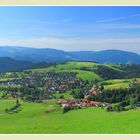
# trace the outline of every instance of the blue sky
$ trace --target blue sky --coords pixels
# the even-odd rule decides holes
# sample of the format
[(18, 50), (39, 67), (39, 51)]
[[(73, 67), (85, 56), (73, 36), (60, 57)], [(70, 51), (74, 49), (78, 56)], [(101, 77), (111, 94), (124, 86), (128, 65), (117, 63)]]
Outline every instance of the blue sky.
[(140, 7), (123, 7), (125, 6), (117, 7), (75, 7), (54, 7), (48, 6), (50, 7), (0, 7), (0, 45), (19, 46), (31, 47), (42, 48), (52, 48), (64, 50), (68, 51), (97, 50), (116, 49), (125, 50), (140, 53)]

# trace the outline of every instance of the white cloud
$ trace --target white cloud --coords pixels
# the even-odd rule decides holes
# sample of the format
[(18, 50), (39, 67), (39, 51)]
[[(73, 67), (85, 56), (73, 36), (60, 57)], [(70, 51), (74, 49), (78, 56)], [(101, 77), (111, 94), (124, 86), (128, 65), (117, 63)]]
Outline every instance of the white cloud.
[(134, 29), (140, 29), (140, 24), (104, 24), (104, 28), (108, 29), (106, 28), (111, 29), (127, 29), (125, 30)]
[(132, 15), (126, 16), (117, 17), (106, 19), (100, 20), (96, 22), (101, 23), (111, 22), (123, 20), (135, 17), (139, 17), (140, 15), (140, 14), (136, 14)]

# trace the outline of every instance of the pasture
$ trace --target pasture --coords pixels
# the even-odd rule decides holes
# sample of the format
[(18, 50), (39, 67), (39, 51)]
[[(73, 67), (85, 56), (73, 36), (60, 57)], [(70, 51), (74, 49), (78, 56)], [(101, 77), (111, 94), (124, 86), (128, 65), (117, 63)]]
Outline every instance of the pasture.
[(130, 83), (131, 83), (133, 79), (115, 79), (113, 80), (106, 80), (102, 82), (105, 86), (105, 89), (110, 89), (123, 88), (128, 88)]
[(22, 102), (22, 109), (19, 113), (8, 114), (3, 111), (5, 107), (7, 107), (14, 104), (14, 100), (13, 100), (7, 99), (9, 100), (4, 100), (0, 102), (1, 109), (0, 114), (0, 132), (1, 134), (5, 133), (18, 134), (31, 133), (31, 134), (35, 133), (44, 134), (103, 134), (101, 133), (108, 134), (120, 134), (125, 133), (123, 134), (134, 133), (140, 133), (140, 118), (139, 120), (140, 113), (140, 109), (123, 112), (117, 113), (119, 112), (106, 112), (104, 109), (93, 107), (82, 109), (70, 111), (67, 113), (63, 114), (61, 108), (56, 104), (54, 100), (49, 100), (45, 101), (41, 104), (37, 103)]

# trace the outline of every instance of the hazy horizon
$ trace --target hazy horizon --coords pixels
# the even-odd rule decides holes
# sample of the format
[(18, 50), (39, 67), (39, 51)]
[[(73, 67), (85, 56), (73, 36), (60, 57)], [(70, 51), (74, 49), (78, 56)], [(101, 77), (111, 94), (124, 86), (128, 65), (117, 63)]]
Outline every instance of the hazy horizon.
[(116, 6), (110, 7), (106, 6), (80, 7), (77, 6), (73, 7), (52, 7), (54, 6), (49, 7), (45, 6), (41, 7), (37, 6), (32, 7), (28, 6), (22, 7), (7, 7), (3, 6), (5, 7), (0, 7), (0, 25), (1, 29), (0, 40), (0, 46), (21, 46), (33, 48), (49, 48), (67, 51), (90, 51), (113, 50), (121, 50), (125, 51), (134, 52), (140, 54), (140, 18), (140, 6)]
[(95, 52), (106, 51), (123, 51), (133, 53), (140, 55), (140, 53), (139, 52), (135, 52), (126, 50), (119, 49), (115, 49), (111, 48), (113, 49), (109, 49), (95, 50), (85, 50), (87, 49), (83, 50), (71, 51), (61, 50), (63, 49), (48, 48), (50, 47), (45, 48), (35, 47), (31, 47), (27, 46), (29, 47), (25, 46), (14, 46), (7, 45), (3, 46), (0, 46), (1, 47), (5, 48), (3, 47), (13, 48), (21, 48), (34, 49), (52, 49), (66, 52), (83, 52), (81, 51), (89, 52), (93, 52), (91, 51)]

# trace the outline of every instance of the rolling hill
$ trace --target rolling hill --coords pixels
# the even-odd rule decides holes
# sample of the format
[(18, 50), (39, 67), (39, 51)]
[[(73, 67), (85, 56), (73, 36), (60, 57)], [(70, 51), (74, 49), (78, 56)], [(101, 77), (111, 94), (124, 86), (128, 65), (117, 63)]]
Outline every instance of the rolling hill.
[(101, 63), (106, 63), (121, 64), (140, 64), (140, 55), (139, 55), (135, 53), (125, 51), (117, 50), (103, 50), (105, 51), (91, 52), (93, 51), (83, 52), (74, 52), (70, 53), (71, 57), (74, 59), (82, 61), (93, 61)]
[[(63, 63), (50, 66), (42, 68), (42, 67), (35, 68), (31, 69), (28, 69), (34, 72), (76, 72), (77, 74), (77, 78), (80, 78), (84, 80), (96, 80), (94, 79), (99, 80), (101, 80), (101, 78), (105, 78), (108, 77), (101, 74), (102, 70), (100, 70), (100, 67), (101, 67), (105, 68), (113, 73), (113, 77), (111, 74), (110, 76), (111, 78), (111, 75), (113, 80), (114, 73), (118, 76), (120, 72), (120, 71), (119, 67), (118, 69), (116, 68), (115, 70), (114, 66), (107, 65), (90, 62), (65, 62), (67, 63)], [(99, 69), (100, 71), (98, 72)], [(122, 72), (124, 72), (123, 70)]]
[[(5, 134), (9, 133), (13, 134), (15, 133), (19, 134), (26, 133), (34, 134), (32, 133), (51, 134), (57, 133), (61, 134), (65, 133), (66, 134), (96, 134), (103, 133), (107, 134), (124, 133), (139, 133), (140, 127), (139, 123), (140, 121), (139, 117), (140, 113), (140, 108), (135, 109), (131, 109), (127, 111), (113, 112), (107, 112), (104, 108), (98, 107), (93, 107), (95, 106), (90, 107), (72, 110), (64, 114), (62, 108), (56, 101), (61, 99), (62, 94), (65, 99), (69, 99), (73, 98), (71, 90), (61, 93), (53, 93), (55, 99), (50, 100), (45, 99), (39, 103), (20, 99), (21, 106), (17, 110), (17, 112), (9, 114), (4, 111), (16, 105), (17, 101), (15, 98), (2, 98), (0, 104), (1, 119), (0, 120), (1, 125), (0, 129), (0, 133)], [(92, 81), (96, 79), (96, 84), (102, 82), (104, 85), (105, 90), (112, 89), (126, 89), (133, 80), (133, 79), (116, 79), (112, 79), (118, 77), (116, 76), (122, 76), (118, 74), (121, 73), (126, 73), (130, 71), (133, 73), (134, 67), (129, 66), (129, 71), (127, 71), (127, 66), (124, 67), (120, 65), (112, 64), (102, 64), (91, 62), (67, 62), (59, 64), (51, 65), (47, 63), (40, 63), (36, 65), (33, 65), (33, 69), (28, 69), (23, 72), (19, 73), (17, 71), (16, 75), (26, 77), (29, 73), (30, 79), (35, 74), (39, 73), (48, 72), (55, 72), (53, 73), (62, 72), (77, 72), (76, 77), (81, 81), (85, 80), (85, 81), (89, 80), (89, 86)], [(140, 65), (135, 72), (136, 75), (140, 73)], [(11, 63), (15, 60), (9, 58), (5, 58)], [(40, 85), (41, 81), (41, 77), (37, 79), (39, 79), (39, 83), (37, 86), (41, 89)], [(7, 80), (6, 73), (1, 78)], [(10, 89), (8, 84), (4, 89)], [(47, 76), (42, 76), (44, 80)], [(0, 88), (3, 89), (3, 84)], [(34, 84), (38, 84), (35, 81)], [(4, 94), (1, 92), (1, 96)], [(140, 81), (137, 77), (138, 82)], [(54, 81), (59, 79), (56, 80), (54, 77)], [(108, 73), (109, 75), (105, 74)], [(127, 75), (122, 75), (123, 76)]]
[(22, 47), (18, 47), (2, 46), (4, 47), (0, 47), (0, 57), (9, 57), (18, 60), (22, 60), (34, 62), (36, 63), (41, 62), (47, 62), (52, 63), (57, 62), (76, 61), (89, 61), (101, 63), (106, 63), (123, 64), (140, 64), (140, 55), (135, 53), (125, 51), (117, 50), (113, 50), (95, 51), (86, 51), (72, 52), (68, 52), (60, 50), (52, 49), (48, 48), (42, 49), (32, 48)]
[(12, 47), (6, 46), (4, 47), (0, 47), (0, 57), (8, 57), (18, 60), (23, 60), (35, 62), (38, 63), (36, 62), (41, 62), (45, 61), (50, 62), (64, 62), (69, 60), (73, 60), (69, 57), (71, 56), (68, 56), (66, 52), (59, 50), (51, 49), (47, 48), (49, 49), (38, 49), (34, 48), (20, 47)]
[[(103, 80), (118, 79), (123, 79), (136, 78), (140, 77), (140, 65), (126, 65), (108, 64), (101, 64), (93, 62), (75, 62), (71, 61), (73, 62), (68, 62), (49, 65), (46, 62), (46, 66), (45, 63), (42, 65), (40, 65), (36, 64), (30, 67), (27, 71), (30, 70), (36, 72), (75, 72), (77, 73), (77, 77), (86, 80), (98, 80), (105, 79)], [(44, 67), (42, 66), (44, 65)]]

